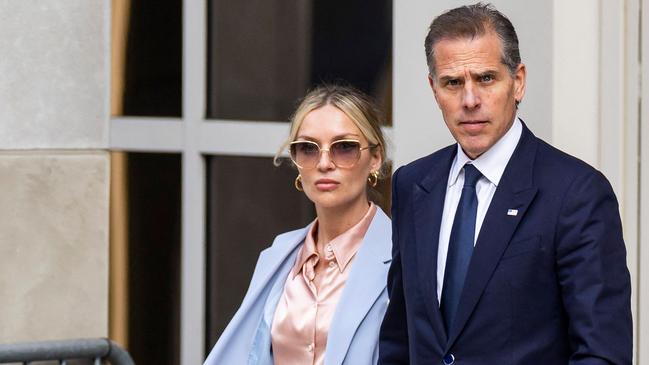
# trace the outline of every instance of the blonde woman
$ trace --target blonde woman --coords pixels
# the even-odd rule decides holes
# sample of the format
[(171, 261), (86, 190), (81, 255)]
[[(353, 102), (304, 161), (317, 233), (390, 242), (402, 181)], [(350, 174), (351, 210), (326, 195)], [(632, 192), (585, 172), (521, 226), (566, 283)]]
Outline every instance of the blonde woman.
[(296, 189), (303, 192), (314, 204), (317, 216), (307, 227), (277, 236), (271, 247), (261, 253), (248, 291), (239, 309), (206, 360), (205, 365), (229, 364), (352, 365), (376, 364), (378, 355), (378, 333), (387, 305), (386, 279), (391, 257), (391, 221), (368, 197), (368, 192), (381, 176), (386, 159), (385, 144), (376, 110), (366, 96), (351, 87), (325, 84), (308, 93), (292, 117), (289, 137), (276, 158), (287, 147), (298, 174), (295, 181)]

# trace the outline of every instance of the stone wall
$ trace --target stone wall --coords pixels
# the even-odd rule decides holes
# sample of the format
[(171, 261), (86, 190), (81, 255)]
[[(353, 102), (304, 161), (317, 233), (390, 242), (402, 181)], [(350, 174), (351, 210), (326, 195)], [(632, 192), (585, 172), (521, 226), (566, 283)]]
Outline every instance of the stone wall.
[(0, 58), (0, 309), (0, 342), (6, 342), (108, 336), (108, 191), (110, 162), (108, 151), (108, 42), (109, 0), (1, 0), (0, 5), (0, 48), (3, 54)]

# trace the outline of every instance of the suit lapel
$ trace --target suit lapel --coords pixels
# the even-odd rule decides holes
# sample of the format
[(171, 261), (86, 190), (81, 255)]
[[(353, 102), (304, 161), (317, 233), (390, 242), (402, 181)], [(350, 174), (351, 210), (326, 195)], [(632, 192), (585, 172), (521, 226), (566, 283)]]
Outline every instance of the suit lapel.
[(388, 217), (378, 208), (354, 260), (340, 300), (336, 307), (329, 331), (325, 359), (325, 364), (342, 364), (354, 335), (362, 321), (386, 287), (387, 272), (391, 261), (390, 250), (391, 245), (390, 234), (391, 223)]
[[(249, 351), (245, 363), (243, 358), (237, 358), (236, 363), (261, 364), (272, 364), (270, 353), (270, 322), (267, 315), (271, 310), (268, 302), (269, 298), (278, 287), (282, 287), (287, 274), (295, 260), (297, 249), (302, 242), (310, 226), (306, 228), (280, 235), (274, 240), (273, 245), (261, 253), (248, 291), (241, 306), (228, 326), (210, 356), (216, 358), (224, 356), (231, 360), (241, 352)], [(251, 321), (256, 321), (252, 339), (246, 340), (241, 340), (240, 332), (251, 326)]]
[(456, 152), (456, 144), (446, 148), (435, 164), (431, 166), (428, 175), (418, 184), (414, 186), (413, 205), (417, 269), (421, 294), (434, 331), (436, 332), (437, 338), (442, 340), (446, 339), (446, 333), (443, 324), (437, 296), (437, 263), (439, 235), (445, 197), (450, 167)]
[[(492, 200), (487, 212), (480, 231), (467, 273), (465, 284), (457, 311), (449, 336), (446, 351), (450, 348), (461, 332), (479, 300), (497, 265), (503, 253), (507, 247), (518, 225), (524, 216), (537, 193), (537, 188), (533, 186), (533, 165), (538, 141), (523, 124), (523, 132), (518, 145), (507, 166)], [(517, 215), (508, 214), (509, 209), (517, 209)]]
[(266, 288), (267, 294), (260, 295), (260, 298), (265, 301), (262, 312), (262, 316), (253, 339), (253, 344), (248, 359), (248, 365), (269, 365), (273, 364), (272, 356), (269, 350), (271, 347), (271, 334), (272, 320), (278, 303), (282, 293), (286, 279), (296, 260), (299, 245), (304, 239), (300, 239), (296, 245), (291, 244), (285, 248), (289, 248), (287, 255), (279, 254), (269, 261), (269, 266), (274, 266), (278, 259), (280, 263), (273, 272), (272, 277), (267, 278), (268, 284)]
[[(273, 245), (261, 253), (257, 267), (259, 271), (251, 284), (249, 297), (253, 298), (257, 298), (259, 291), (263, 290), (268, 284), (272, 282), (272, 276), (276, 275), (277, 273), (286, 262), (287, 258), (297, 252), (297, 247), (303, 242), (305, 237), (311, 226), (309, 223), (308, 227), (288, 233), (277, 238)], [(288, 265), (292, 267), (294, 260)]]

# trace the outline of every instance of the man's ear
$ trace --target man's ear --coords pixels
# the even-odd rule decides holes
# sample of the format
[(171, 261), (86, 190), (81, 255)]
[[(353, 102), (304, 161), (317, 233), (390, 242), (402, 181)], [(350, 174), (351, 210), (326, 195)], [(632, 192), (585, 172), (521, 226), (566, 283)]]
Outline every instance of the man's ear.
[(518, 66), (514, 75), (514, 96), (516, 100), (520, 103), (525, 95), (526, 87), (526, 67), (522, 62)]
[(433, 76), (429, 74), (428, 75), (428, 79), (429, 85), (431, 89), (432, 90), (436, 101), (437, 101), (437, 95), (435, 86), (435, 82)]

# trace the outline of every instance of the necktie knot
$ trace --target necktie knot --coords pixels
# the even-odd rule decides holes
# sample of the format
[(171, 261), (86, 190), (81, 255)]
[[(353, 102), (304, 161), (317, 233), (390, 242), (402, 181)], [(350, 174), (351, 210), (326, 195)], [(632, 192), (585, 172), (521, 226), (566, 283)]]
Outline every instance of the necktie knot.
[(474, 188), (475, 187), (477, 182), (480, 178), (482, 175), (478, 169), (474, 166), (471, 164), (465, 164), (463, 168), (464, 168), (464, 187), (470, 187)]

